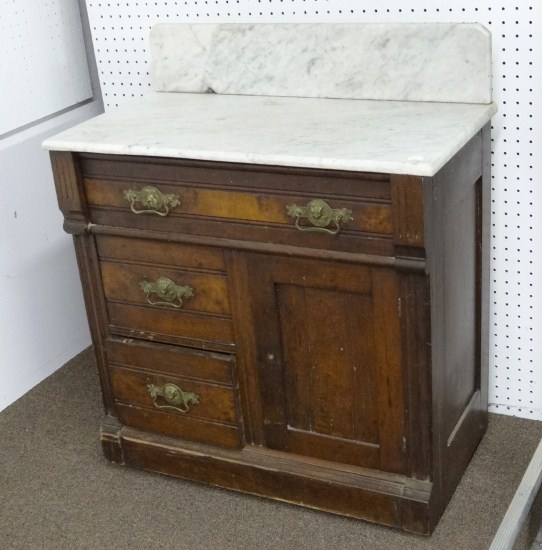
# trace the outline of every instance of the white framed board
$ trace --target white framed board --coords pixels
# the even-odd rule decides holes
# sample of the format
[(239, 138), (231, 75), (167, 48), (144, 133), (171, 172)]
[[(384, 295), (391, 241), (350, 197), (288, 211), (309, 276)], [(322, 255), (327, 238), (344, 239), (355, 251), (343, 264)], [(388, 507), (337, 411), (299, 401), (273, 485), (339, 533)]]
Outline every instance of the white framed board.
[(0, 136), (92, 98), (92, 91), (78, 1), (74, 0), (0, 0)]

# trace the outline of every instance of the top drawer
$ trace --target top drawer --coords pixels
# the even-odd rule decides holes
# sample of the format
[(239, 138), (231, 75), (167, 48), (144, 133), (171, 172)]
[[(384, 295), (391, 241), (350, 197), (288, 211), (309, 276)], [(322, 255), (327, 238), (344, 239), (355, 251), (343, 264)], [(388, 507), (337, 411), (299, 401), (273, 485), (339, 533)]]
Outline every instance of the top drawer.
[(90, 209), (91, 221), (96, 224), (241, 240), (246, 240), (356, 252), (389, 254), (392, 250), (392, 218), (389, 177), (377, 174), (362, 174), (286, 168), (237, 165), (129, 157), (82, 156), (81, 161), (86, 199)]

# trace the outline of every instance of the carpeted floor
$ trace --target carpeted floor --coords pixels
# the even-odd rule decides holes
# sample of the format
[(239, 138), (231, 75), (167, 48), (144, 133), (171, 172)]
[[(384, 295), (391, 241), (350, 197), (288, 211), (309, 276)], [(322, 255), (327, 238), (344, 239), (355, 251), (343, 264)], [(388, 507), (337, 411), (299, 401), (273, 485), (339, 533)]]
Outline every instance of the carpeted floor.
[(357, 521), (202, 485), (112, 465), (102, 458), (98, 437), (102, 414), (100, 393), (92, 355), (87, 350), (0, 414), (0, 546), (1, 550), (22, 549), (40, 550), (85, 549), (266, 550), (331, 550), (390, 549), (487, 550), (535, 448), (542, 436), (542, 423), (491, 414), (489, 430), (433, 536), (428, 539)]

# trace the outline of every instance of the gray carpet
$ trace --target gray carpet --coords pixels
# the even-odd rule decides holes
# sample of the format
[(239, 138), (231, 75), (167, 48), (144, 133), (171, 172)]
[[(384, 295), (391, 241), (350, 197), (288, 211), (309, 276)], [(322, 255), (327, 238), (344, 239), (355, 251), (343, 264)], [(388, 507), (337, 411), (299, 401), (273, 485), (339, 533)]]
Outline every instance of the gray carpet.
[(486, 550), (489, 545), (542, 434), (542, 423), (491, 414), (489, 430), (433, 536), (428, 539), (357, 521), (202, 485), (112, 465), (102, 458), (98, 437), (102, 414), (100, 393), (92, 355), (87, 350), (0, 414), (0, 546), (2, 550), (112, 549), (249, 550), (281, 549), (310, 550), (451, 549)]

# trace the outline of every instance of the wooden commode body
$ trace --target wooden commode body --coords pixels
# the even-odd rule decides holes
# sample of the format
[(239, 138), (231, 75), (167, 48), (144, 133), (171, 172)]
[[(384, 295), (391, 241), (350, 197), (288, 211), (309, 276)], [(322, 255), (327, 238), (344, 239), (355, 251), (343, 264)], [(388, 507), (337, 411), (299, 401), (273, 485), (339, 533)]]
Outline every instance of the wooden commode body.
[[(489, 126), (486, 119), (435, 173), (323, 168), (261, 162), (221, 161), (153, 154), (99, 152), (95, 147), (48, 143), (65, 230), (73, 234), (107, 413), (100, 433), (105, 456), (111, 461), (427, 534), (433, 530), (487, 427), (487, 244), (482, 245), (489, 221)], [(233, 141), (243, 129), (232, 130)]]

